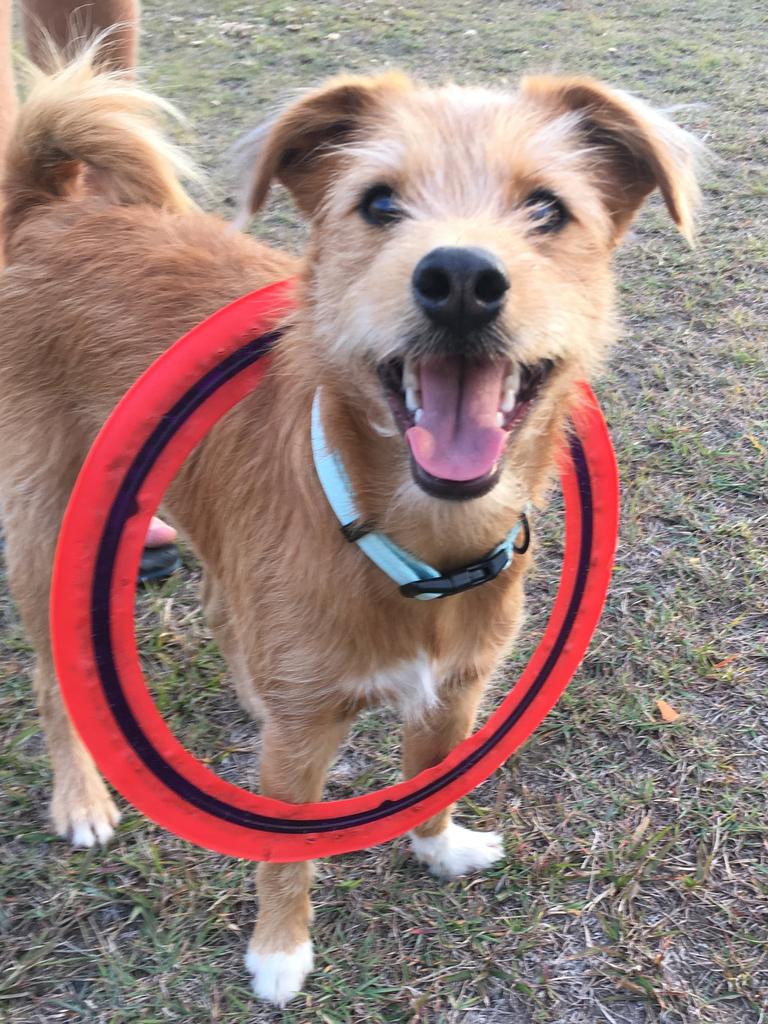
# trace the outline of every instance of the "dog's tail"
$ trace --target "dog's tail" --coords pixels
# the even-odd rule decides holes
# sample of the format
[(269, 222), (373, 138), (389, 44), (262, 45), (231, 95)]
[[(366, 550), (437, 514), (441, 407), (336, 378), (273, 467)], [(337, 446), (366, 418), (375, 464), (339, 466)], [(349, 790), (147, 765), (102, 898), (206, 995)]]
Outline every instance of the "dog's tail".
[(196, 208), (180, 183), (180, 177), (198, 178), (193, 166), (158, 130), (157, 123), (163, 113), (177, 116), (173, 106), (132, 84), (123, 74), (97, 71), (94, 63), (98, 48), (103, 45), (103, 35), (95, 39), (78, 57), (66, 64), (52, 49), (50, 65), (56, 69), (49, 75), (28, 64), (25, 71), (30, 82), (28, 97), (17, 115), (9, 141), (3, 186), (3, 237), (7, 247), (18, 227), (32, 214), (35, 209), (74, 196), (87, 187), (119, 204), (148, 204), (181, 213)]

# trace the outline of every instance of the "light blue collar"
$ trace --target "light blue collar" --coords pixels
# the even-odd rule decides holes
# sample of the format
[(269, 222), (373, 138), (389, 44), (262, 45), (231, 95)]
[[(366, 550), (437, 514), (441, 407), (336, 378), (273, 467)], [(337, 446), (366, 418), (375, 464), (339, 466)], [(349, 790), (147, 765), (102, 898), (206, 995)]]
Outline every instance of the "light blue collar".
[[(526, 515), (522, 514), (505, 539), (485, 557), (446, 575), (402, 549), (387, 536), (361, 521), (353, 490), (339, 453), (327, 445), (321, 414), (321, 388), (315, 391), (312, 409), (311, 435), (314, 465), (327, 499), (340, 524), (345, 538), (359, 547), (371, 561), (398, 585), (403, 595), (421, 600), (430, 600), (462, 592), (493, 579), (510, 565), (515, 551), (523, 554), (529, 544), (529, 530)], [(522, 530), (524, 534), (523, 546), (515, 547), (515, 543)]]

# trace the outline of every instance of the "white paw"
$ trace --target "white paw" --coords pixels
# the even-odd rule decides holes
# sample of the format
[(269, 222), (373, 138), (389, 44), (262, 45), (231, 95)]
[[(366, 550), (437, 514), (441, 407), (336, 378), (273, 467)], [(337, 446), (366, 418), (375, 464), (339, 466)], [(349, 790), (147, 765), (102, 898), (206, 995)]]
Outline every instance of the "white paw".
[(427, 865), (432, 873), (441, 878), (452, 879), (472, 872), (484, 870), (502, 857), (504, 853), (502, 836), (498, 833), (473, 831), (451, 822), (444, 831), (435, 836), (424, 838), (411, 832), (410, 837), (413, 851), (418, 860)]
[(66, 814), (58, 813), (53, 814), (55, 828), (58, 835), (68, 840), (74, 848), (89, 848), (98, 844), (105, 845), (112, 837), (120, 818), (120, 813), (110, 798), (101, 804), (90, 808), (80, 808), (68, 810)]
[(256, 995), (260, 998), (281, 1007), (301, 991), (305, 980), (313, 965), (312, 943), (306, 940), (289, 953), (280, 952), (264, 954), (250, 949), (246, 956), (246, 966), (252, 977), (252, 986)]
[[(90, 819), (77, 822), (72, 824), (70, 841), (75, 848), (88, 848), (97, 844), (106, 845), (114, 834), (114, 825), (106, 819)], [(116, 825), (119, 818), (119, 813), (114, 823)]]

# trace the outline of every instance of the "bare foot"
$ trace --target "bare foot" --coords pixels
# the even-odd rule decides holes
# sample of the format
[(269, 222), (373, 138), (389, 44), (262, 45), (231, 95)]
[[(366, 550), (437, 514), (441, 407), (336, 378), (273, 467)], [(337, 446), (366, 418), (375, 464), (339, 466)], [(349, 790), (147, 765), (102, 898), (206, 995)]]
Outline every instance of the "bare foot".
[(177, 538), (177, 531), (171, 526), (158, 517), (154, 516), (150, 522), (145, 540), (145, 547), (154, 548), (174, 543)]

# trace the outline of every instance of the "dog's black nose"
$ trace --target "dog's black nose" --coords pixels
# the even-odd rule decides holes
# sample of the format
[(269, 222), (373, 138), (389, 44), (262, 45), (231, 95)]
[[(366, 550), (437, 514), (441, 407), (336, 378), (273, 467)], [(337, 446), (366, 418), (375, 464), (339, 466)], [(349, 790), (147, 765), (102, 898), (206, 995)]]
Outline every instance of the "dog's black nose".
[(491, 253), (479, 248), (440, 247), (433, 250), (420, 260), (413, 273), (412, 286), (416, 301), (425, 314), (436, 324), (457, 333), (463, 333), (478, 329), (492, 321), (502, 309), (509, 282), (502, 265)]

